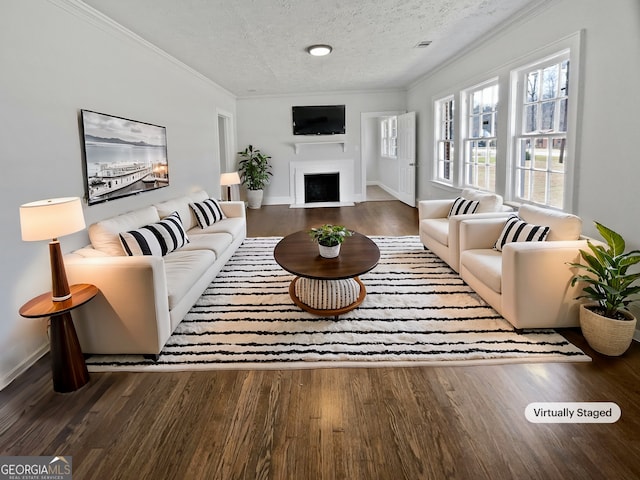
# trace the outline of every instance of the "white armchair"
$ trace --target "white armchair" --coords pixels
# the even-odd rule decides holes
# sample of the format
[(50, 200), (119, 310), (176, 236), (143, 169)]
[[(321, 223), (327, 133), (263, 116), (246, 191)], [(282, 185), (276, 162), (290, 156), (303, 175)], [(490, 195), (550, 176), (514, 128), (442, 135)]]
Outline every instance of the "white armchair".
[(436, 254), (454, 270), (459, 272), (459, 226), (461, 221), (472, 218), (490, 218), (495, 217), (506, 218), (512, 210), (510, 207), (503, 205), (503, 200), (500, 195), (482, 192), (470, 189), (464, 189), (460, 196), (465, 199), (478, 201), (479, 205), (475, 213), (448, 216), (455, 199), (431, 200), (424, 200), (419, 202), (419, 232), (421, 241), (424, 246)]
[(570, 327), (579, 325), (578, 314), (579, 303), (575, 298), (581, 293), (582, 285), (571, 286), (571, 280), (575, 272), (566, 262), (579, 262), (580, 257), (579, 250), (587, 247), (586, 239), (581, 236), (581, 219), (574, 215), (524, 204), (518, 211), (518, 216), (527, 223), (550, 227), (546, 241), (538, 242), (519, 241), (505, 244), (501, 252), (493, 248), (502, 232), (507, 218), (467, 219), (460, 223), (460, 275), (465, 282), (517, 329)]

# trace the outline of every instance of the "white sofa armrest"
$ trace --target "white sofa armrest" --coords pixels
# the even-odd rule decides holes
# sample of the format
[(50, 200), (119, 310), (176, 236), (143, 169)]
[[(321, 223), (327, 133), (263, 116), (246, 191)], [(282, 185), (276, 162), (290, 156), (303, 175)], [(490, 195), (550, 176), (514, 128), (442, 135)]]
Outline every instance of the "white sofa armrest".
[(579, 302), (575, 298), (580, 295), (583, 286), (579, 283), (572, 287), (571, 280), (578, 272), (566, 263), (579, 262), (580, 256), (579, 250), (587, 247), (586, 239), (575, 241), (525, 242), (509, 243), (503, 247), (502, 258), (502, 313), (516, 328), (567, 327), (579, 325), (578, 314)]
[(424, 200), (418, 202), (419, 218), (420, 220), (430, 218), (446, 218), (454, 202), (454, 199), (443, 199), (441, 200)]
[(460, 224), (459, 233), (460, 237), (459, 242), (460, 243), (459, 250), (460, 253), (466, 250), (479, 249), (491, 249), (494, 245), (503, 229), (508, 216), (504, 215), (503, 216), (486, 218), (474, 218), (463, 220)]
[(80, 283), (89, 283), (97, 286), (101, 293), (91, 301), (74, 311), (74, 320), (83, 352), (88, 353), (121, 353), (158, 354), (172, 333), (169, 315), (167, 284), (163, 258), (151, 256), (124, 256), (82, 257), (83, 251), (92, 249), (83, 249), (78, 253), (72, 253), (64, 257), (68, 279), (71, 284)]
[(226, 216), (231, 218), (242, 218), (246, 217), (246, 210), (245, 203), (241, 201), (225, 201), (220, 203), (221, 208)]

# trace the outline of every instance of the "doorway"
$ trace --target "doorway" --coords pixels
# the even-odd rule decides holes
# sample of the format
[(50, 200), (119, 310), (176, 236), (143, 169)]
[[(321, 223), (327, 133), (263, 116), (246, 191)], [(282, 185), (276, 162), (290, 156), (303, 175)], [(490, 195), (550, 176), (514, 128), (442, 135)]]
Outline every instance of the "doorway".
[[(233, 122), (233, 114), (217, 109), (217, 115), (218, 153), (220, 173), (224, 173), (233, 172), (237, 170), (234, 152), (235, 148)], [(235, 199), (239, 199), (239, 186), (234, 184), (231, 188), (231, 198)]]
[[(406, 113), (401, 111), (388, 111), (386, 112), (370, 112), (361, 114), (361, 161), (362, 197), (363, 201), (381, 199), (391, 197), (402, 201), (411, 206), (415, 206), (415, 112)], [(397, 154), (393, 156), (383, 155), (382, 134), (382, 121), (391, 117), (397, 117)], [(367, 190), (372, 193), (370, 200)]]

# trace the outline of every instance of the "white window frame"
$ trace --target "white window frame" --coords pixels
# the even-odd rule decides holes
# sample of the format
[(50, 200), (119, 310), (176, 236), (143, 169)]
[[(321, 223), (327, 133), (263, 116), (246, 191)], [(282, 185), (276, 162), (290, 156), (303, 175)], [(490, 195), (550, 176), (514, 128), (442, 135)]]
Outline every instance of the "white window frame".
[(382, 119), (380, 122), (380, 138), (381, 156), (389, 158), (397, 158), (397, 116), (391, 116)]
[[(474, 189), (495, 192), (496, 186), (498, 135), (497, 119), (499, 107), (499, 79), (496, 77), (461, 91), (462, 103), (462, 110), (461, 114), (462, 120), (462, 163), (461, 182), (464, 187), (469, 187)], [(493, 89), (493, 107), (488, 111), (474, 111), (473, 100), (474, 95), (478, 94), (482, 95), (489, 89)], [(477, 155), (480, 149), (484, 150), (485, 158), (493, 155), (494, 160), (493, 167), (488, 162), (479, 162)], [(484, 127), (484, 121), (488, 115), (491, 119), (488, 132)], [(479, 123), (477, 134), (473, 133), (473, 126), (476, 119)], [(476, 181), (470, 181), (469, 170), (474, 172), (472, 178)], [(481, 185), (477, 180), (482, 177), (486, 180)], [(493, 154), (491, 154), (489, 144), (493, 143)], [(494, 179), (492, 184), (487, 180), (492, 177)], [(477, 146), (483, 142), (486, 146)], [(491, 169), (494, 170), (491, 176)]]
[[(529, 203), (569, 212), (573, 211), (575, 193), (574, 189), (576, 165), (576, 138), (578, 130), (578, 113), (580, 101), (579, 81), (580, 65), (580, 49), (581, 31), (569, 38), (570, 46), (550, 54), (511, 71), (510, 86), (510, 122), (509, 129), (510, 147), (508, 161), (508, 181), (506, 195), (508, 200), (518, 203)], [(527, 73), (537, 69), (542, 69), (569, 60), (568, 102), (566, 113), (566, 133), (551, 130), (530, 132), (524, 132), (524, 98)], [(552, 205), (549, 197), (551, 176), (559, 173), (549, 167), (532, 170), (524, 170), (517, 165), (523, 154), (520, 142), (525, 139), (543, 142), (564, 139), (563, 176), (563, 192), (561, 205)], [(522, 171), (534, 171), (545, 176), (545, 200), (541, 201), (519, 195), (518, 184)], [(558, 128), (558, 121), (556, 117), (554, 127)]]
[[(434, 145), (435, 146), (433, 172), (433, 181), (451, 186), (455, 184), (456, 160), (456, 103), (454, 95), (449, 95), (434, 101), (434, 123), (435, 129), (434, 136), (435, 140)], [(447, 179), (445, 172), (449, 174)]]

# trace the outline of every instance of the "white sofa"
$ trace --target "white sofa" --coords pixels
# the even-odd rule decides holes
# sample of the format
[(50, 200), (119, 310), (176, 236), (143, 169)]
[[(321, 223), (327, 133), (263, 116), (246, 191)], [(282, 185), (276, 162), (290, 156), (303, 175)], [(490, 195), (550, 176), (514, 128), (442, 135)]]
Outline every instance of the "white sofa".
[(459, 272), (459, 225), (463, 220), (473, 218), (486, 218), (497, 217), (506, 218), (512, 210), (510, 207), (503, 205), (503, 198), (499, 195), (465, 188), (460, 194), (462, 198), (479, 202), (476, 213), (448, 216), (455, 199), (424, 200), (419, 202), (419, 233), (422, 244), (433, 252), (450, 266), (454, 271)]
[[(226, 217), (202, 229), (188, 204), (209, 199), (207, 192), (201, 191), (193, 194), (140, 209), (95, 223), (89, 227), (90, 245), (64, 256), (69, 283), (92, 283), (102, 292), (90, 302), (74, 311), (74, 321), (83, 352), (99, 354), (142, 354), (153, 357), (158, 355), (177, 326), (246, 237), (246, 219), (244, 202), (219, 202)], [(180, 248), (163, 256), (127, 256), (118, 234), (158, 222), (173, 212), (178, 212), (189, 242)]]
[(578, 315), (579, 303), (575, 298), (580, 295), (583, 286), (579, 282), (572, 288), (571, 279), (577, 272), (566, 262), (580, 262), (579, 250), (587, 247), (586, 238), (581, 236), (582, 219), (574, 215), (533, 206), (522, 205), (517, 214), (526, 223), (550, 227), (546, 241), (534, 242), (521, 241), (505, 244), (501, 252), (493, 248), (508, 219), (501, 218), (475, 219), (464, 220), (460, 225), (460, 274), (463, 280), (517, 329), (570, 327), (579, 325)]

